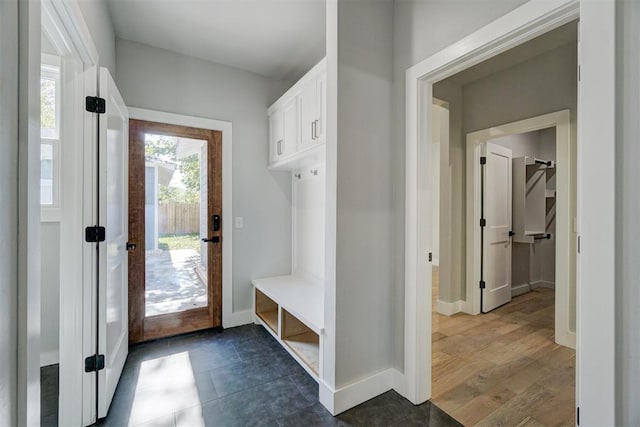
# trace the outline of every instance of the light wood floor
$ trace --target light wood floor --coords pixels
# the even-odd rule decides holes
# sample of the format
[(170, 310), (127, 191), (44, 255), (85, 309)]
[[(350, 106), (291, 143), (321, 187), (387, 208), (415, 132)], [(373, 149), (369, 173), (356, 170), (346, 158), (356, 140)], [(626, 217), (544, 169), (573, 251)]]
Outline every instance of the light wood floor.
[[(448, 317), (433, 312), (432, 401), (464, 425), (499, 426), (543, 426), (574, 425), (575, 389), (575, 350), (554, 344), (554, 293), (552, 289), (539, 288), (529, 293), (516, 297), (508, 304), (489, 313), (475, 316), (459, 314)], [(437, 297), (438, 270), (434, 267), (434, 308)]]

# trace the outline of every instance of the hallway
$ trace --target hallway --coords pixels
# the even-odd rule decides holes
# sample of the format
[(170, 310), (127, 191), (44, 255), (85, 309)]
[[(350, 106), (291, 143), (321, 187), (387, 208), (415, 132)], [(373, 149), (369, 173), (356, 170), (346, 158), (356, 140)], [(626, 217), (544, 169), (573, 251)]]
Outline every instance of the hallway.
[[(575, 350), (554, 343), (554, 290), (546, 288), (538, 288), (530, 292), (513, 298), (511, 302), (489, 313), (473, 316), (461, 313), (446, 317), (433, 311), (432, 356), (432, 401), (464, 425), (498, 426), (574, 426), (575, 386)], [(437, 299), (438, 269), (434, 268), (433, 299)]]

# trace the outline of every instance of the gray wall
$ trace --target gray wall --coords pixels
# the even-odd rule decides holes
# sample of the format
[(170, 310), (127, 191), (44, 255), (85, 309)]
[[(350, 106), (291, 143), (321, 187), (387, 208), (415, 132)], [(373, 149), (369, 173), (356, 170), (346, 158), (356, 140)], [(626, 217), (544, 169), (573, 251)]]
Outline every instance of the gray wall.
[(393, 248), (389, 243), (392, 237), (391, 177), (393, 17), (393, 1), (338, 1), (338, 53), (337, 146), (336, 290), (336, 387), (392, 366), (393, 349), (392, 262)]
[[(233, 311), (249, 310), (252, 303), (250, 279), (289, 273), (291, 269), (291, 189), (290, 173), (268, 172), (268, 126), (267, 109), (290, 85), (286, 82), (273, 80), (248, 72), (128, 41), (116, 40), (117, 85), (128, 106), (220, 120), (231, 121), (233, 125), (233, 216), (244, 216), (244, 229), (233, 229)], [(222, 220), (234, 221), (228, 217)]]
[(3, 154), (0, 158), (0, 192), (2, 199), (0, 206), (0, 425), (12, 426), (17, 424), (17, 338), (18, 334), (17, 305), (18, 260), (17, 205), (18, 113), (18, 42), (18, 0), (8, 0), (0, 2), (0, 72), (2, 80), (0, 87), (0, 145)]
[[(394, 4), (394, 54), (393, 58), (394, 86), (394, 97), (393, 102), (395, 109), (391, 157), (393, 163), (392, 172), (393, 240), (394, 269), (393, 274), (395, 286), (394, 300), (395, 304), (395, 364), (399, 367), (403, 367), (404, 349), (404, 255), (405, 151), (405, 70), (456, 41), (468, 35), (526, 2), (526, 0), (490, 0), (469, 2), (444, 0), (397, 0)], [(444, 245), (448, 236), (441, 233), (440, 260), (442, 265), (446, 249)], [(443, 163), (448, 158), (441, 148), (441, 156)], [(444, 202), (441, 206), (441, 220), (445, 219), (443, 214)], [(445, 178), (441, 183), (441, 195), (443, 186), (447, 184)], [(454, 139), (453, 130), (450, 137)]]
[(115, 76), (116, 68), (115, 39), (114, 30), (111, 21), (110, 13), (108, 9), (107, 0), (78, 0), (79, 6), (99, 55), (99, 65), (108, 68), (112, 76)]
[(640, 1), (619, 1), (617, 5), (616, 23), (617, 27), (616, 42), (617, 94), (616, 213), (616, 397), (616, 425), (640, 426), (640, 406), (637, 399), (640, 394), (640, 335), (637, 328), (640, 323), (640, 264), (637, 259), (640, 252), (640, 223), (637, 216), (640, 211), (640, 193), (637, 188), (640, 181), (640, 169), (638, 165), (640, 161), (640, 121), (637, 116), (640, 109), (640, 85), (637, 80), (640, 75)]

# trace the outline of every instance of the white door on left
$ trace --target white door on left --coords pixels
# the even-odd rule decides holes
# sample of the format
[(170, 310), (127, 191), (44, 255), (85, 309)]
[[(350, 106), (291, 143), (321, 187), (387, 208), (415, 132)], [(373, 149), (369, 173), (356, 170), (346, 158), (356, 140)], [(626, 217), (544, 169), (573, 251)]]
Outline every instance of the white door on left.
[(100, 246), (98, 291), (99, 299), (98, 327), (99, 335), (98, 340), (99, 352), (105, 356), (105, 367), (98, 374), (98, 418), (106, 417), (128, 353), (128, 260), (126, 248), (128, 236), (128, 140), (129, 116), (127, 108), (107, 69), (101, 67), (99, 77), (99, 96), (105, 100), (106, 112), (99, 117), (99, 192), (99, 224), (105, 227), (105, 242)]
[(512, 229), (512, 150), (489, 142), (484, 142), (483, 149), (486, 162), (483, 168), (484, 178), (484, 216), (486, 223), (484, 230), (482, 249), (483, 253), (483, 279), (486, 287), (482, 290), (481, 311), (485, 313), (511, 301), (511, 285), (512, 273), (511, 269), (512, 247), (510, 233)]

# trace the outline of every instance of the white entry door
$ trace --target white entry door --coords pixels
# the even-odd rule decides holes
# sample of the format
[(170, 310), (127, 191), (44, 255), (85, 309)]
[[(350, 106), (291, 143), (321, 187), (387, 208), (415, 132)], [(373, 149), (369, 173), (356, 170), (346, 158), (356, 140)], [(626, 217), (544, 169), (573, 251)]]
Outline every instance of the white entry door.
[(512, 229), (512, 153), (510, 149), (493, 144), (485, 141), (482, 148), (483, 156), (487, 159), (482, 171), (484, 175), (484, 187), (483, 208), (486, 224), (483, 228), (482, 259), (482, 274), (485, 287), (482, 291), (481, 302), (481, 312), (487, 312), (511, 301), (511, 267), (512, 249), (510, 233)]
[(98, 340), (99, 352), (104, 355), (105, 365), (98, 375), (98, 418), (106, 417), (128, 353), (128, 259), (126, 249), (128, 234), (128, 110), (107, 69), (101, 67), (99, 77), (99, 96), (105, 100), (106, 112), (99, 116), (99, 224), (105, 227), (105, 243), (100, 247), (99, 264), (99, 281), (98, 290), (99, 300), (98, 329), (99, 333)]

